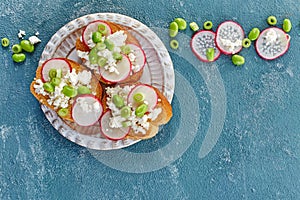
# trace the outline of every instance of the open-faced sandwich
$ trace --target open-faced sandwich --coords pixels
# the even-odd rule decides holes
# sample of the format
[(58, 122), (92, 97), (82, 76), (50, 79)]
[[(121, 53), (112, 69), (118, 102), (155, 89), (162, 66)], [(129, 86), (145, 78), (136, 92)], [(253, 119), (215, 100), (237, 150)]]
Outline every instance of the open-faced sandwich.
[(138, 83), (131, 85), (118, 85), (114, 87), (107, 87), (105, 93), (103, 100), (104, 113), (100, 121), (101, 130), (103, 135), (112, 140), (117, 140), (125, 138), (136, 139), (146, 139), (154, 137), (157, 133), (160, 125), (166, 124), (172, 118), (172, 107), (164, 95), (157, 89), (147, 84)]
[(31, 84), (30, 89), (32, 93), (40, 102), (58, 113), (59, 116), (64, 119), (76, 123), (81, 126), (89, 126), (97, 123), (103, 113), (103, 109), (101, 101), (102, 95), (102, 88), (99, 82), (93, 74), (83, 66), (73, 61), (63, 58), (52, 58), (43, 63), (43, 65), (38, 67), (36, 71), (36, 76)]
[(118, 24), (106, 21), (97, 20), (90, 23), (83, 29), (81, 37), (77, 39), (76, 44), (77, 55), (82, 59), (85, 66), (92, 70), (97, 79), (104, 84), (129, 83), (137, 82), (143, 74), (143, 69), (146, 62), (146, 57), (144, 52), (137, 39), (131, 34), (127, 28)]

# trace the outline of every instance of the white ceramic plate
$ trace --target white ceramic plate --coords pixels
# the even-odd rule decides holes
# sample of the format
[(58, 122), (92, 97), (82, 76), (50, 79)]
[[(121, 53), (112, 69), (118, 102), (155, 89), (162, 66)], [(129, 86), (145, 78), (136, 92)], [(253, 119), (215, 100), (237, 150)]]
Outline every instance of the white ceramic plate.
[[(135, 36), (140, 43), (146, 55), (147, 61), (143, 75), (140, 81), (144, 83), (150, 84), (159, 89), (167, 98), (171, 103), (173, 96), (175, 83), (175, 79), (173, 65), (168, 52), (163, 43), (153, 31), (145, 25), (134, 19), (120, 14), (112, 13), (95, 13), (78, 18), (70, 22), (57, 31), (52, 37), (44, 49), (39, 62), (40, 65), (50, 58), (59, 57), (63, 57), (71, 59), (77, 62), (81, 62), (77, 55), (76, 56), (75, 45), (76, 39), (80, 37), (83, 29), (86, 25), (95, 20), (106, 20), (128, 27), (131, 34)], [(57, 131), (65, 137), (76, 144), (89, 148), (99, 150), (105, 150), (118, 149), (129, 146), (141, 140), (134, 140), (126, 139), (115, 141), (109, 140), (102, 136), (99, 131), (99, 126), (95, 126), (87, 128), (80, 127), (76, 124), (64, 121), (53, 111), (44, 105), (40, 105), (46, 117)]]

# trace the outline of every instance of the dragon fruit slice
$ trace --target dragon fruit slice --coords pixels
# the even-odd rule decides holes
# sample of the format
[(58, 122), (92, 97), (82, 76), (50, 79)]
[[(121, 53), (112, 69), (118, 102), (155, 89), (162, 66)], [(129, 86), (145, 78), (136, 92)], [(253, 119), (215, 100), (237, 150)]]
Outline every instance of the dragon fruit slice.
[(220, 51), (225, 54), (228, 55), (235, 54), (241, 51), (242, 49), (242, 40), (243, 40), (245, 36), (244, 31), (241, 26), (237, 23), (233, 21), (225, 21), (218, 26), (216, 33), (216, 44)]
[(206, 55), (207, 49), (212, 48), (214, 48), (214, 57), (212, 61), (214, 61), (218, 59), (220, 55), (220, 52), (218, 48), (216, 48), (215, 41), (215, 33), (211, 31), (206, 30), (202, 30), (198, 32), (191, 38), (190, 45), (193, 52), (201, 61), (206, 62), (212, 62), (210, 61), (209, 61)]
[(290, 36), (283, 31), (282, 29), (275, 27), (270, 27), (261, 32), (256, 42), (255, 47), (258, 55), (264, 59), (268, 60), (272, 60), (277, 58), (285, 54), (288, 49), (290, 45)]

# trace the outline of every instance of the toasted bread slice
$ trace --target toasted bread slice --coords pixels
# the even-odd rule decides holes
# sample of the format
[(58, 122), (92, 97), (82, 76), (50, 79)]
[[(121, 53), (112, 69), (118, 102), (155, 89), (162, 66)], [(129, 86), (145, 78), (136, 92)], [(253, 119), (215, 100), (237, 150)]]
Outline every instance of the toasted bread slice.
[[(157, 94), (158, 98), (158, 102), (155, 108), (161, 108), (162, 110), (158, 116), (154, 121), (149, 121), (150, 123), (149, 129), (146, 131), (146, 135), (140, 132), (136, 133), (132, 130), (130, 130), (129, 134), (125, 137), (127, 138), (135, 140), (142, 139), (149, 139), (153, 137), (157, 134), (159, 130), (159, 126), (163, 125), (169, 122), (172, 116), (172, 109), (171, 105), (165, 96), (156, 88), (152, 86), (151, 86), (155, 91)], [(102, 101), (103, 109), (105, 110), (104, 112), (109, 109), (107, 106), (107, 97), (106, 93), (103, 97)], [(123, 87), (128, 84), (122, 84), (121, 87)]]
[[(34, 85), (38, 83), (36, 82), (37, 80), (42, 78), (42, 66), (39, 66), (36, 71), (36, 76), (32, 82), (30, 86), (30, 90), (31, 92), (39, 102), (45, 105), (51, 109), (55, 111), (59, 111), (57, 110), (59, 109), (54, 106), (49, 104), (47, 101), (49, 98), (49, 96), (44, 96), (41, 94), (37, 94), (35, 89), (34, 86)], [(97, 98), (101, 99), (102, 97), (102, 88), (98, 81), (96, 77), (92, 75), (91, 84), (90, 82), (91, 87), (91, 91)], [(84, 70), (88, 70), (87, 68), (71, 60), (67, 59), (66, 59), (70, 64), (72, 68), (72, 70), (75, 70), (77, 74), (78, 73)], [(72, 105), (70, 102), (69, 105), (67, 108), (69, 112), (68, 113), (66, 116), (62, 117), (65, 121), (66, 120), (73, 122), (72, 115), (71, 116)]]
[[(105, 23), (109, 25), (113, 33), (117, 31), (123, 30), (127, 36), (126, 43), (127, 44), (134, 44), (140, 47), (142, 47), (141, 46), (137, 39), (131, 34), (130, 33), (128, 28), (112, 22), (106, 21), (104, 21)], [(118, 83), (134, 83), (138, 81), (141, 77), (143, 73), (143, 68), (140, 69), (140, 70), (136, 72), (131, 74), (129, 77), (124, 80), (123, 80)], [(78, 38), (75, 45), (76, 49), (77, 50), (85, 52), (89, 52), (90, 51), (89, 47), (80, 40), (80, 38)], [(108, 85), (110, 85), (113, 83), (108, 82), (102, 78), (98, 71), (94, 70), (94, 73), (97, 79), (101, 82)]]

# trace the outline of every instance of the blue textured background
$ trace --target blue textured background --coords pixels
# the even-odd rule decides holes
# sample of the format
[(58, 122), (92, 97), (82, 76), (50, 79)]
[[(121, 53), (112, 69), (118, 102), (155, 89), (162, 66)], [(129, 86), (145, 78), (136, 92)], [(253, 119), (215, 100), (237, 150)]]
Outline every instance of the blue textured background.
[[(0, 67), (0, 86), (1, 90), (0, 101), (0, 199), (70, 199), (140, 199), (197, 199), (300, 199), (300, 94), (299, 57), (300, 33), (300, 1), (285, 0), (253, 1), (217, 0), (213, 1), (179, 0), (157, 1), (137, 0), (77, 0), (73, 1), (59, 0), (12, 0), (6, 1), (0, 0), (0, 37), (9, 37), (12, 43), (18, 43), (17, 33), (19, 29), (24, 29), (30, 36), (39, 30), (42, 41), (32, 55), (28, 55), (25, 63), (17, 64), (12, 62), (10, 49), (1, 48)], [(290, 18), (294, 26), (291, 35), (291, 46), (287, 54), (274, 61), (264, 61), (257, 56), (253, 47), (242, 51), (247, 63), (241, 68), (233, 67), (228, 56), (223, 56), (215, 63), (221, 75), (225, 87), (227, 104), (225, 123), (218, 142), (212, 151), (205, 157), (200, 160), (198, 153), (206, 132), (209, 126), (211, 114), (211, 97), (203, 79), (195, 67), (174, 52), (170, 52), (176, 74), (188, 81), (196, 95), (201, 116), (195, 138), (192, 143), (182, 156), (161, 169), (144, 173), (130, 173), (118, 170), (104, 164), (94, 157), (90, 151), (65, 139), (54, 130), (41, 111), (38, 103), (29, 92), (29, 85), (33, 78), (38, 61), (44, 47), (53, 34), (66, 23), (78, 17), (94, 12), (114, 12), (130, 16), (150, 27), (167, 28), (174, 17), (184, 17), (188, 22), (195, 21), (200, 24), (209, 19), (216, 25), (227, 19), (238, 21), (247, 33), (254, 26), (262, 29), (267, 27), (265, 20), (269, 15), (276, 15), (280, 24), (285, 17)], [(170, 123), (153, 139), (139, 143), (125, 150), (129, 152), (142, 153), (151, 152), (166, 146), (176, 134), (177, 126), (181, 118), (181, 111), (186, 106), (197, 106), (180, 104), (182, 97), (175, 95), (173, 102), (174, 116)], [(168, 46), (168, 37), (162, 36), (163, 42)], [(184, 34), (189, 37), (193, 34), (187, 29)], [(182, 79), (177, 79), (175, 85), (180, 85)], [(194, 60), (199, 63), (198, 67), (205, 66), (200, 61)], [(183, 49), (189, 46), (181, 44)]]

